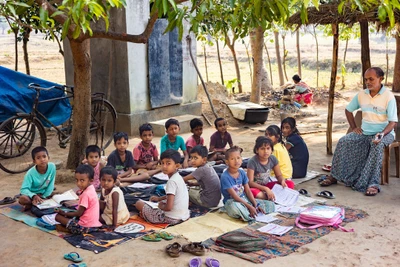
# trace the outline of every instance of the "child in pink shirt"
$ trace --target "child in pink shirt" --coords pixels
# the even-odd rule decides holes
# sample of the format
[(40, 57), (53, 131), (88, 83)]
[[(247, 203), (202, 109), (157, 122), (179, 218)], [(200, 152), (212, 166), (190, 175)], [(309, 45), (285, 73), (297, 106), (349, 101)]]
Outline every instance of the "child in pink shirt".
[(203, 123), (200, 119), (196, 118), (190, 121), (191, 132), (194, 134), (188, 138), (185, 145), (188, 153), (190, 156), (190, 153), (191, 149), (197, 145), (204, 145), (204, 140), (201, 136), (203, 131)]
[[(91, 184), (93, 180), (94, 174), (93, 168), (89, 165), (81, 165), (76, 168), (75, 175), (76, 183), (80, 191), (79, 199), (78, 210), (73, 212), (66, 212), (59, 209), (56, 210), (57, 214), (55, 219), (61, 224), (65, 226), (71, 233), (75, 234), (79, 234), (88, 233), (92, 231), (96, 231), (96, 228), (102, 225), (99, 220), (99, 216), (100, 210), (99, 201), (94, 186)], [(75, 218), (73, 217), (79, 217), (79, 220)]]

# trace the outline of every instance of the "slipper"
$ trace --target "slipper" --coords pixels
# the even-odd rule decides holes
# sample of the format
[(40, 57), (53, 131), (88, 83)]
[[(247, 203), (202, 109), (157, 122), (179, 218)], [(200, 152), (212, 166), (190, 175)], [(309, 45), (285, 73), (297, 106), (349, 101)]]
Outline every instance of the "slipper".
[(206, 259), (205, 263), (207, 267), (220, 267), (220, 264), (218, 260), (213, 258), (206, 258)]
[(322, 170), (330, 172), (331, 170), (331, 166), (325, 165), (322, 167)]
[[(380, 191), (378, 188), (374, 187), (371, 187), (367, 188), (367, 189), (365, 193), (366, 196), (373, 196), (377, 195)], [(370, 189), (374, 189), (377, 190), (373, 192), (369, 191)]]
[(166, 250), (167, 254), (172, 257), (179, 257), (181, 252), (182, 252), (182, 247), (179, 243), (175, 242), (175, 243), (167, 245)]
[(144, 236), (143, 235), (142, 240), (153, 242), (158, 242), (162, 240), (163, 239), (155, 234), (149, 234)]
[(308, 197), (312, 197), (311, 196), (306, 189), (300, 189), (299, 192), (300, 194)]
[(197, 256), (201, 256), (205, 254), (205, 246), (203, 245), (199, 242), (194, 242), (182, 246), (182, 250), (185, 252), (188, 252)]
[(38, 218), (36, 221), (36, 225), (38, 225), (40, 227), (50, 230), (56, 230), (56, 226), (54, 225), (52, 225), (46, 222), (41, 218)]
[(171, 240), (175, 237), (174, 236), (166, 232), (163, 231), (155, 234), (157, 236), (155, 237), (161, 238), (167, 240)]
[(197, 257), (193, 258), (189, 261), (189, 266), (192, 267), (200, 267), (202, 263), (202, 262), (201, 258)]
[(10, 197), (6, 197), (2, 200), (0, 200), (0, 205), (4, 205), (14, 203), (16, 201), (15, 198)]
[(316, 195), (320, 197), (322, 197), (330, 199), (334, 199), (335, 197), (333, 193), (329, 191), (325, 190), (325, 191), (318, 192)]
[(72, 261), (76, 263), (83, 261), (83, 257), (82, 259), (80, 256), (77, 252), (71, 252), (69, 253), (68, 253), (64, 255), (64, 259)]
[(79, 264), (74, 263), (73, 264), (69, 264), (68, 267), (87, 267), (87, 264), (85, 263), (77, 263)]

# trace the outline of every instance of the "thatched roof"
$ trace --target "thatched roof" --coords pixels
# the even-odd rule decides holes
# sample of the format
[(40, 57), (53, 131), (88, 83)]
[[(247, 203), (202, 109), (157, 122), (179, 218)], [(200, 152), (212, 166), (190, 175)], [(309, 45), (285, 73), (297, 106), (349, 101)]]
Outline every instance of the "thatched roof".
[[(342, 13), (339, 14), (337, 4), (321, 4), (317, 10), (315, 7), (308, 8), (308, 21), (303, 23), (301, 19), (300, 12), (296, 13), (289, 18), (289, 25), (299, 25), (297, 26), (315, 24), (325, 25), (335, 23), (341, 23), (351, 25), (360, 21), (365, 20), (376, 23), (378, 28), (385, 28), (389, 26), (389, 21), (381, 22), (378, 17), (377, 12), (377, 8), (372, 8), (368, 11), (362, 12), (359, 10), (352, 10), (348, 7), (345, 7)], [(395, 14), (395, 21), (400, 22), (400, 13), (396, 11)]]

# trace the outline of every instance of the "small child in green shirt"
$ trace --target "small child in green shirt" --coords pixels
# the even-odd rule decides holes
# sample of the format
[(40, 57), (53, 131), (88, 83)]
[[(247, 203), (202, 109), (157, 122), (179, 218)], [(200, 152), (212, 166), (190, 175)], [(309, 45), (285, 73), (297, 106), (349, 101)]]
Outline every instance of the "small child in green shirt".
[(20, 190), (21, 196), (19, 199), (19, 203), (24, 206), (24, 210), (28, 210), (34, 205), (40, 204), (45, 199), (52, 195), (54, 188), (55, 179), (56, 173), (56, 167), (54, 163), (49, 162), (49, 157), (48, 152), (46, 148), (41, 146), (37, 146), (31, 151), (33, 162), (35, 166), (28, 170), (25, 176)]

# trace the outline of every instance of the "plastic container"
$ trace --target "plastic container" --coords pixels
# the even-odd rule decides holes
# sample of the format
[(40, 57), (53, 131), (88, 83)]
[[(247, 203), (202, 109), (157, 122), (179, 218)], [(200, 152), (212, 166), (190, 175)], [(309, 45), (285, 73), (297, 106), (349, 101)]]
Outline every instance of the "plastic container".
[(267, 108), (260, 108), (250, 109), (246, 109), (244, 122), (245, 121), (246, 123), (255, 124), (260, 123), (262, 124), (266, 122), (268, 118), (269, 112), (269, 108), (265, 107)]

